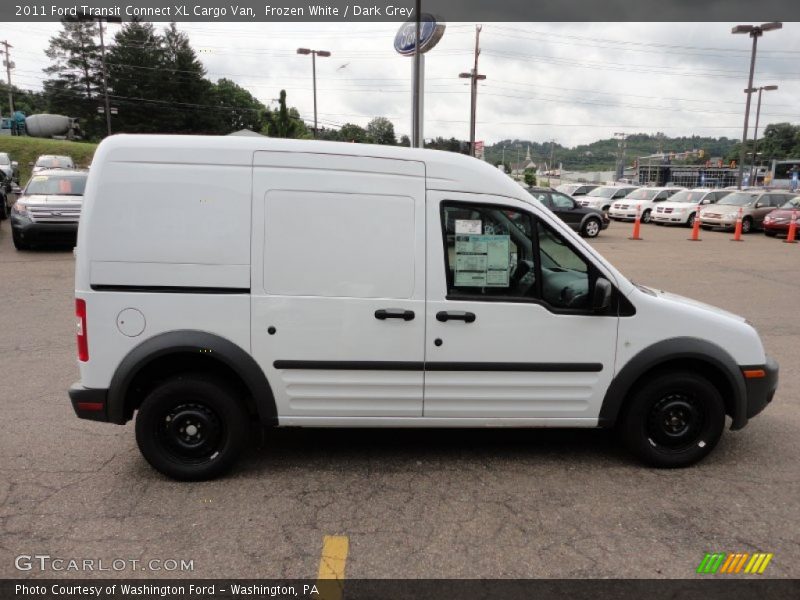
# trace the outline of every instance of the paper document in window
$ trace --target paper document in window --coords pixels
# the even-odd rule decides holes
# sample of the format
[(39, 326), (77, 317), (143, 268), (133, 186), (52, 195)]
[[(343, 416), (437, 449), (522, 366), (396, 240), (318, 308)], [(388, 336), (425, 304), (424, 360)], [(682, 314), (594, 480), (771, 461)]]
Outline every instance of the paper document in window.
[(455, 240), (456, 260), (454, 285), (462, 287), (508, 287), (509, 283), (510, 259), (510, 235), (457, 235)]

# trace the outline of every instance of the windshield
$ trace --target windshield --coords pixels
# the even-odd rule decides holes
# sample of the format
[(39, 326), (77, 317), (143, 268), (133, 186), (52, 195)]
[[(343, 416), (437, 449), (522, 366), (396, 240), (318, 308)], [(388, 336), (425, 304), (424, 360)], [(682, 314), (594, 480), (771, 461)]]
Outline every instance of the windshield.
[(579, 188), (581, 186), (575, 185), (560, 185), (555, 188), (555, 189), (560, 192), (565, 193), (569, 195), (570, 194)]
[(716, 204), (720, 205), (743, 206), (748, 206), (755, 203), (757, 199), (757, 194), (742, 192), (732, 193), (721, 200)]
[(612, 187), (599, 187), (591, 191), (587, 194), (588, 196), (608, 198), (612, 197), (618, 190), (620, 188)]
[(658, 194), (660, 190), (656, 189), (640, 189), (632, 192), (626, 196), (626, 199), (639, 200), (651, 200)]
[(57, 195), (82, 196), (85, 188), (87, 177), (86, 175), (57, 175), (43, 176), (39, 175), (33, 177), (26, 187), (24, 195)]
[(9, 165), (11, 161), (10, 160), (9, 155), (4, 153), (0, 153), (0, 165)]
[(703, 192), (686, 191), (682, 191), (675, 194), (670, 198), (670, 202), (699, 204), (705, 193)]
[(779, 208), (786, 209), (796, 209), (800, 208), (800, 196), (793, 198), (788, 201), (783, 205)]
[(74, 168), (74, 163), (70, 157), (41, 157), (36, 162), (36, 167), (53, 168)]

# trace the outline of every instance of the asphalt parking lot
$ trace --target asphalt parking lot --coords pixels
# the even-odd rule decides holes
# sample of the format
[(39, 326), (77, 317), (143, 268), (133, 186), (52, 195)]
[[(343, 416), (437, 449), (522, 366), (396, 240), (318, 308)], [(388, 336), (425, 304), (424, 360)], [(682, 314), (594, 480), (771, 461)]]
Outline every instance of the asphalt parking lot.
[(689, 229), (642, 226), (643, 241), (629, 241), (631, 224), (614, 223), (592, 243), (631, 279), (711, 303), (747, 317), (759, 329), (768, 352), (781, 363), (781, 383), (775, 401), (741, 432), (726, 432), (716, 451), (697, 467), (673, 471), (648, 470), (632, 460), (606, 431), (505, 430), (501, 431), (274, 431), (226, 479), (196, 484), (171, 482), (147, 466), (135, 446), (132, 422), (123, 427), (77, 420), (65, 392), (76, 378), (73, 306), (73, 256), (69, 250), (15, 252), (7, 222), (0, 223), (0, 301), (3, 305), (0, 341), (0, 577), (82, 576), (86, 573), (18, 572), (14, 557), (37, 554), (80, 559), (193, 560), (193, 572), (133, 571), (94, 573), (98, 576), (164, 576), (314, 578), (317, 574), (324, 535), (348, 536), (347, 578), (692, 577), (705, 552), (771, 552), (775, 555), (764, 577), (800, 577), (800, 365), (800, 323), (795, 304), (800, 296), (800, 248), (754, 233), (735, 244), (730, 233), (702, 232), (702, 242), (688, 242)]

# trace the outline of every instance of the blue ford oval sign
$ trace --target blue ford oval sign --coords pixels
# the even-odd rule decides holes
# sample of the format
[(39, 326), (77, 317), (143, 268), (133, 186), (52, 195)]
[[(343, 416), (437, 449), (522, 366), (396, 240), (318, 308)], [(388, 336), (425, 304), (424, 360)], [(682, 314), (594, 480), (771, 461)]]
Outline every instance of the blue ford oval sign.
[[(445, 28), (445, 24), (437, 20), (433, 15), (425, 13), (420, 17), (420, 53), (425, 53), (436, 45), (442, 37)], [(397, 33), (394, 40), (394, 48), (400, 55), (409, 56), (413, 55), (415, 51), (416, 31), (416, 20), (411, 20), (402, 24)]]

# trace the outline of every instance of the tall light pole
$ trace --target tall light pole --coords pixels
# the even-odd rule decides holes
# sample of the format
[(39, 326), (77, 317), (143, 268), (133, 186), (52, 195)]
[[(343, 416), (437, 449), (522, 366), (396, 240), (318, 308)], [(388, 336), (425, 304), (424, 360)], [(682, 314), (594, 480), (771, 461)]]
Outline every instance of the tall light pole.
[(318, 129), (317, 118), (317, 103), (316, 80), (316, 71), (315, 62), (316, 56), (325, 57), (330, 57), (331, 53), (329, 51), (306, 49), (308, 48), (297, 48), (297, 54), (305, 55), (312, 54), (312, 68), (313, 90), (314, 120), (314, 138), (316, 138)]
[(753, 82), (757, 45), (758, 38), (762, 36), (764, 32), (783, 28), (781, 22), (771, 22), (758, 25), (737, 25), (730, 31), (734, 34), (747, 34), (753, 39), (748, 84), (746, 91), (747, 97), (745, 111), (742, 144), (740, 152), (740, 156), (738, 174), (738, 190), (742, 187), (743, 174), (749, 121), (749, 116), (751, 104), (751, 97), (753, 89)]
[(470, 152), (471, 156), (475, 157), (475, 140), (476, 118), (477, 96), (477, 84), (478, 80), (485, 80), (486, 76), (478, 73), (478, 59), (480, 54), (479, 39), (482, 26), (476, 24), (476, 31), (474, 57), (474, 66), (471, 72), (458, 74), (460, 78), (466, 78), (471, 79), (471, 105), (470, 128)]
[[(757, 154), (758, 132), (759, 121), (762, 93), (764, 91), (773, 91), (778, 89), (778, 85), (769, 85), (767, 86), (761, 86), (757, 88), (758, 92), (757, 109), (754, 131), (753, 161), (751, 168), (749, 181), (751, 182), (751, 186), (755, 181), (755, 163)], [(744, 91), (751, 93), (757, 90), (752, 88)]]
[[(10, 50), (13, 46), (6, 41), (2, 41), (0, 43), (4, 48), (5, 59), (4, 60), (4, 64), (6, 68), (8, 90), (9, 114), (12, 123), (15, 123), (14, 118), (14, 110), (13, 95), (11, 81), (11, 69), (15, 67), (14, 63), (11, 61)], [(12, 129), (12, 134), (13, 132), (15, 129)]]

